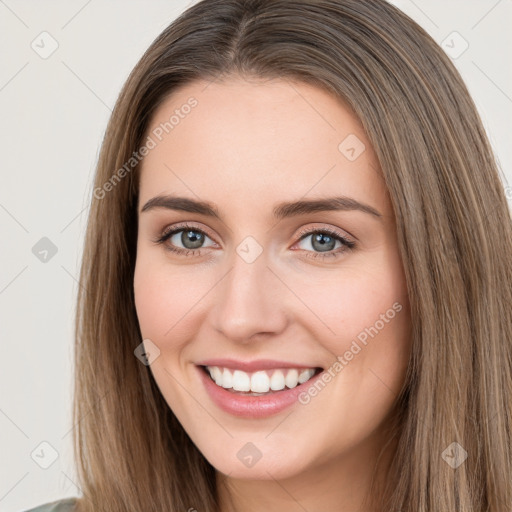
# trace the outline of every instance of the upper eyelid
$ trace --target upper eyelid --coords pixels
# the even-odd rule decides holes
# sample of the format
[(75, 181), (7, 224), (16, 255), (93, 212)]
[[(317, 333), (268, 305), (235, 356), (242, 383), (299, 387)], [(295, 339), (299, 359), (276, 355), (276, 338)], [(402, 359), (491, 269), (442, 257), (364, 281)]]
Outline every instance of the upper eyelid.
[(191, 230), (193, 229), (202, 232), (214, 240), (214, 237), (212, 237), (210, 232), (208, 229), (194, 225), (193, 223), (183, 222), (185, 223), (180, 223), (171, 225), (165, 228), (162, 232), (162, 236), (165, 236), (174, 233), (189, 229)]
[[(301, 228), (296, 235), (297, 239), (294, 243), (294, 245), (299, 242), (317, 232), (328, 232), (332, 231), (334, 236), (339, 238), (343, 244), (343, 238), (355, 245), (357, 238), (346, 231), (336, 227), (316, 226), (311, 226), (313, 227)], [(184, 221), (184, 222), (171, 225), (165, 228), (162, 232), (161, 237), (170, 238), (171, 234), (174, 235), (180, 232), (188, 229), (202, 232), (211, 239), (214, 243), (218, 244), (216, 237), (211, 235), (208, 229), (195, 225), (195, 222), (190, 222)], [(347, 237), (344, 233), (348, 235)]]
[(332, 232), (336, 236), (355, 242), (357, 238), (347, 231), (340, 228), (334, 227), (318, 226), (306, 228), (299, 230), (298, 235), (300, 239), (305, 236), (308, 236), (316, 232), (328, 232), (326, 233)]

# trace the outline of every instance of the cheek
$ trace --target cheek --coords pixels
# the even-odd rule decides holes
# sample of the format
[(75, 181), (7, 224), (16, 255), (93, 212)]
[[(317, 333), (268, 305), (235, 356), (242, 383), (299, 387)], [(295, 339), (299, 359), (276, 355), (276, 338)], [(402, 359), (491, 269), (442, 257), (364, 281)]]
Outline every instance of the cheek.
[(335, 382), (331, 389), (339, 396), (357, 408), (359, 415), (371, 424), (384, 416), (403, 383), (409, 359), (411, 346), (409, 304), (405, 280), (400, 262), (395, 253), (384, 253), (379, 257), (360, 265), (345, 266), (343, 272), (301, 285), (296, 292), (316, 315), (307, 312), (308, 325), (316, 341), (331, 353), (331, 373)]
[(169, 274), (163, 272), (161, 266), (150, 261), (142, 254), (138, 254), (136, 263), (134, 279), (134, 288), (135, 304), (141, 332), (144, 338), (149, 338), (153, 340), (160, 340), (164, 338), (167, 331), (173, 327), (177, 320), (174, 314), (177, 310), (176, 306), (183, 303), (179, 301), (181, 293), (180, 287)]
[(402, 325), (407, 323), (406, 314), (408, 306), (407, 293), (403, 285), (403, 277), (389, 267), (381, 267), (382, 271), (372, 271), (370, 267), (365, 267), (363, 272), (359, 269), (344, 269), (344, 273), (338, 273), (318, 279), (313, 283), (296, 281), (296, 293), (308, 307), (309, 311), (304, 318), (311, 318), (308, 322), (311, 326), (315, 325), (315, 337), (334, 354), (339, 355), (349, 349), (352, 341), (358, 339), (363, 343), (378, 331), (384, 333), (398, 332)]
[[(335, 444), (340, 450), (351, 444), (355, 444), (379, 426), (389, 412), (403, 384), (411, 349), (409, 304), (404, 282), (398, 268), (376, 266), (373, 272), (370, 266), (366, 266), (364, 272), (355, 268), (337, 275), (333, 282), (326, 279), (322, 286), (300, 287), (301, 298), (319, 317), (308, 314), (309, 326), (316, 326), (311, 331), (318, 342), (332, 354), (329, 377), (325, 379), (325, 387), (319, 383), (318, 391), (307, 393), (302, 397), (303, 403), (310, 408), (308, 417), (323, 418), (327, 407), (333, 421), (329, 424), (317, 421), (319, 439), (336, 439)], [(343, 425), (343, 439), (338, 438), (339, 425)], [(332, 445), (324, 456), (330, 456)]]
[(143, 253), (137, 256), (134, 278), (134, 289), (135, 303), (139, 324), (143, 337), (154, 340), (161, 349), (170, 350), (179, 349), (182, 344), (186, 344), (191, 326), (194, 322), (194, 317), (200, 309), (200, 303), (213, 284), (212, 279), (208, 279), (208, 270), (201, 275), (197, 272), (191, 271), (192, 267), (171, 265), (148, 257)]

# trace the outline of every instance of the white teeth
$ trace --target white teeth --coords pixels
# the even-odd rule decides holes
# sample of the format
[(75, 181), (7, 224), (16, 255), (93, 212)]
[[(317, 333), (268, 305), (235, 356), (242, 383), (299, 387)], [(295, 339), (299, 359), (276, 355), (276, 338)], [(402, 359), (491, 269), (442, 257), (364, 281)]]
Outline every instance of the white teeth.
[(293, 370), (289, 370), (285, 377), (285, 382), (287, 387), (290, 388), (294, 388), (298, 383), (298, 371), (295, 369), (291, 369)]
[(282, 371), (278, 370), (274, 371), (270, 379), (270, 388), (275, 391), (283, 390), (285, 387), (285, 379), (284, 374)]
[(222, 372), (219, 367), (213, 367), (210, 369), (210, 373), (212, 377), (215, 381), (217, 385), (221, 386), (223, 381), (223, 377)]
[[(251, 391), (251, 382), (250, 378), (248, 374), (244, 372), (236, 369), (233, 373), (232, 385), (231, 387), (236, 391)], [(226, 376), (226, 371), (229, 375), (229, 370), (224, 368), (224, 376)], [(222, 387), (226, 387), (224, 384), (224, 382)]]
[(229, 388), (233, 387), (233, 379), (232, 375), (230, 371), (226, 369), (225, 368), (222, 372), (222, 379), (220, 385), (225, 388)]
[(217, 385), (226, 389), (232, 389), (236, 391), (260, 393), (266, 393), (270, 391), (278, 391), (282, 390), (286, 387), (290, 389), (309, 380), (315, 373), (315, 368), (301, 369), (279, 369), (266, 371), (262, 370), (250, 374), (240, 370), (234, 370), (214, 366), (210, 367), (206, 367), (210, 375)]
[(304, 370), (299, 374), (298, 379), (299, 384), (301, 384), (305, 382), (311, 378), (314, 375), (315, 371), (314, 369), (307, 369), (305, 370)]
[(270, 379), (265, 371), (259, 371), (252, 374), (251, 379), (251, 391), (256, 392), (264, 393), (269, 391), (270, 385)]

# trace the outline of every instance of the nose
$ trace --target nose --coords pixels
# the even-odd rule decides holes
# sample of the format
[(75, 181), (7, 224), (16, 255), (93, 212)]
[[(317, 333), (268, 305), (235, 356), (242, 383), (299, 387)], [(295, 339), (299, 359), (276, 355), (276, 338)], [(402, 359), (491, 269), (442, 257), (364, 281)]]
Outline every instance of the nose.
[(233, 255), (231, 268), (219, 284), (212, 313), (212, 321), (216, 330), (225, 337), (239, 343), (247, 343), (256, 338), (264, 335), (271, 336), (281, 333), (286, 327), (288, 320), (286, 313), (286, 288), (280, 280), (268, 266), (268, 262), (264, 251), (255, 261), (249, 263), (236, 253)]

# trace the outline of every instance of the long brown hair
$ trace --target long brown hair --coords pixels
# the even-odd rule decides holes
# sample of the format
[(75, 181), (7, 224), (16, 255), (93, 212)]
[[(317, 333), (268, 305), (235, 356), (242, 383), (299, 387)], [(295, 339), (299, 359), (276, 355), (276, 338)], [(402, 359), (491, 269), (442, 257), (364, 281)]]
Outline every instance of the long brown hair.
[[(177, 512), (194, 508), (201, 512), (218, 512), (215, 471), (190, 440), (161, 395), (148, 368), (134, 356), (134, 349), (142, 342), (134, 304), (133, 282), (137, 237), (138, 153), (153, 113), (170, 92), (196, 79), (219, 80), (235, 75), (251, 78), (299, 80), (319, 87), (340, 97), (356, 112), (377, 155), (395, 212), (399, 249), (406, 276), (411, 312), (413, 348), (405, 384), (396, 404), (399, 409), (398, 445), (388, 480), (383, 510), (410, 512), (500, 512), (512, 509), (512, 224), (499, 169), (473, 101), (452, 62), (425, 31), (399, 10), (383, 0), (203, 0), (189, 8), (159, 35), (134, 68), (123, 87), (106, 130), (95, 177), (81, 269), (76, 321), (74, 420), (75, 452), (83, 496), (77, 503), (81, 512)], [(464, 449), (468, 458), (456, 468), (447, 458)]]

